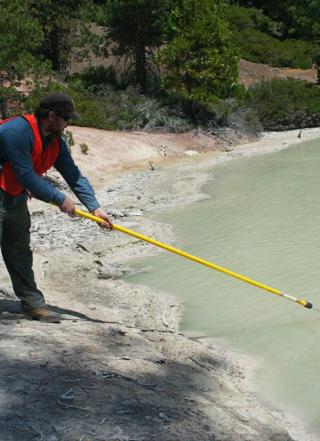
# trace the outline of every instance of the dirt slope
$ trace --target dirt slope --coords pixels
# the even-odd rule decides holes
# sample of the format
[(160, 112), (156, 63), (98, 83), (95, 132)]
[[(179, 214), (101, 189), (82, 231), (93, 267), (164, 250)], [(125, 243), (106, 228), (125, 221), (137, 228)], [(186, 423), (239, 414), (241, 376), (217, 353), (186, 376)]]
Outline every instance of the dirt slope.
[(265, 64), (255, 63), (241, 59), (240, 62), (240, 82), (247, 87), (252, 85), (262, 80), (270, 80), (274, 78), (286, 78), (290, 77), (315, 83), (316, 81), (317, 73), (314, 68), (310, 69), (275, 68)]

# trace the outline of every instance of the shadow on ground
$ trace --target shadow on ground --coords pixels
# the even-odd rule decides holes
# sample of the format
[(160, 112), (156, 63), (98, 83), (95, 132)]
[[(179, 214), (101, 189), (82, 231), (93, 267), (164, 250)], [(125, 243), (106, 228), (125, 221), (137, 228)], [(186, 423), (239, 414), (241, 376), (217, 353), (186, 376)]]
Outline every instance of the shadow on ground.
[[(102, 320), (92, 318), (89, 316), (80, 312), (73, 310), (59, 307), (55, 306), (51, 306), (51, 309), (56, 312), (63, 315), (67, 319), (79, 319), (97, 323), (113, 324), (112, 323), (116, 324), (117, 322), (104, 321)], [(20, 301), (4, 299), (0, 299), (0, 315), (4, 313), (11, 314), (15, 314), (13, 315), (19, 314), (21, 319), (25, 318), (21, 310)], [(17, 318), (16, 317), (11, 318)]]
[[(199, 430), (205, 434), (201, 439), (211, 441), (215, 439), (209, 425), (204, 424), (205, 416), (191, 397), (203, 394), (199, 369), (186, 364), (168, 361), (155, 352), (140, 335), (130, 336), (118, 329), (90, 324), (87, 345), (78, 346), (76, 336), (81, 330), (79, 323), (72, 326), (50, 325), (30, 321), (30, 330), (10, 319), (9, 325), (1, 326), (0, 397), (0, 439), (6, 441), (63, 440), (67, 441), (80, 440), (171, 440), (194, 439)], [(16, 301), (5, 305), (13, 312), (17, 312)], [(178, 391), (177, 382), (184, 381), (183, 395)], [(194, 424), (196, 414), (199, 424)], [(185, 438), (185, 432), (190, 434)]]
[[(59, 326), (30, 321), (26, 327), (26, 322), (3, 319), (0, 324), (1, 339), (0, 344), (1, 355), (0, 366), (0, 440), (7, 441), (150, 441), (207, 441), (238, 440), (237, 424), (244, 424), (233, 409), (222, 398), (227, 396), (225, 385), (218, 379), (227, 367), (224, 359), (200, 351), (196, 359), (191, 360), (181, 352), (180, 360), (167, 357), (162, 350), (164, 344), (171, 345), (164, 340), (180, 337), (157, 335), (152, 335), (152, 342), (139, 332), (85, 321), (63, 322)], [(265, 440), (288, 441), (292, 439), (282, 432), (280, 437), (259, 438)], [(251, 426), (263, 427), (264, 423), (251, 421)], [(242, 436), (242, 440), (253, 439)]]

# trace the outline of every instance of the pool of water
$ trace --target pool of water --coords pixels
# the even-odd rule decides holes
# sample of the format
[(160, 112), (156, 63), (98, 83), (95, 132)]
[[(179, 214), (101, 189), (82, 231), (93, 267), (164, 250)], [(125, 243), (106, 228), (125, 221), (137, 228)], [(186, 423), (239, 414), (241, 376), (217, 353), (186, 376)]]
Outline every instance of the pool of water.
[[(300, 298), (305, 298), (320, 307), (320, 139), (300, 144), (287, 150), (266, 155), (240, 159), (215, 167), (212, 171), (212, 178), (203, 189), (213, 197), (181, 209), (163, 214), (156, 218), (174, 226), (177, 247), (208, 260)], [(237, 280), (174, 255), (165, 252), (157, 257), (140, 260), (134, 264), (149, 270), (130, 277), (129, 282), (145, 284), (177, 296), (186, 305), (182, 328), (215, 337), (221, 344), (257, 356), (264, 361), (259, 372), (260, 390), (267, 394), (274, 402), (298, 413), (315, 428), (320, 431), (320, 411), (318, 406), (320, 393), (320, 312), (307, 309)]]

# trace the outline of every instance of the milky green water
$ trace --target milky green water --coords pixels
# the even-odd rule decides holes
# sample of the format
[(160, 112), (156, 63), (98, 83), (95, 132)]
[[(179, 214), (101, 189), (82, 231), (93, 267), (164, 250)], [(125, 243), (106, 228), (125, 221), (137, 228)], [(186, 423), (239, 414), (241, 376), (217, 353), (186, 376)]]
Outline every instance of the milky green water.
[[(307, 299), (320, 307), (320, 140), (304, 143), (281, 152), (233, 161), (216, 167), (212, 171), (212, 178), (203, 189), (213, 196), (209, 199), (192, 205), (182, 210), (167, 213), (156, 219), (173, 224), (177, 247), (298, 297)], [(259, 387), (275, 404), (301, 415), (312, 426), (320, 431), (320, 312), (312, 311), (256, 288), (174, 255), (164, 252), (158, 257), (140, 260), (136, 266), (148, 268), (148, 273), (141, 273), (129, 278), (130, 282), (145, 284), (177, 296), (185, 304), (185, 312), (182, 328), (213, 336), (222, 344), (259, 357), (264, 360), (258, 375)]]

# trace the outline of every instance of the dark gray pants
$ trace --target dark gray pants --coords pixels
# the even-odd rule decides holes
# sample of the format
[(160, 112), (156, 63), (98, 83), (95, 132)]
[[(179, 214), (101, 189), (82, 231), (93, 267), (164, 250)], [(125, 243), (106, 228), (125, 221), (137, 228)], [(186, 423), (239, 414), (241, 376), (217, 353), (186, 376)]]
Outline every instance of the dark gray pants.
[(37, 288), (32, 267), (33, 259), (30, 247), (30, 216), (26, 202), (9, 205), (3, 202), (0, 197), (0, 239), (2, 255), (6, 266), (11, 278), (14, 291), (17, 296), (21, 301), (22, 307), (26, 309), (42, 307), (45, 303), (44, 296)]

